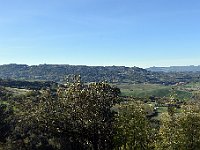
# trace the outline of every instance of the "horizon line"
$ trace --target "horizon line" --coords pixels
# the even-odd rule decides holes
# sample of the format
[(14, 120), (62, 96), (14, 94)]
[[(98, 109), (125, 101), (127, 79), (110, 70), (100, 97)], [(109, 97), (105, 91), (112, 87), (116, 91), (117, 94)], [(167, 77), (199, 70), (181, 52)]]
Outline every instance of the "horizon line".
[(4, 64), (0, 64), (0, 66), (9, 65), (20, 65), (33, 66), (48, 65), (60, 65), (61, 67), (61, 65), (65, 66), (63, 65), (68, 66), (66, 65), (73, 66), (81, 66), (96, 67), (129, 67), (131, 68), (136, 67), (145, 69), (152, 68), (162, 68), (177, 67), (196, 67), (200, 66), (200, 65), (178, 65), (162, 66), (156, 66), (142, 67), (134, 65), (134, 66), (118, 65), (95, 65), (79, 64), (71, 64), (65, 63), (67, 64), (59, 63), (44, 63), (34, 64), (18, 63), (6, 63)]

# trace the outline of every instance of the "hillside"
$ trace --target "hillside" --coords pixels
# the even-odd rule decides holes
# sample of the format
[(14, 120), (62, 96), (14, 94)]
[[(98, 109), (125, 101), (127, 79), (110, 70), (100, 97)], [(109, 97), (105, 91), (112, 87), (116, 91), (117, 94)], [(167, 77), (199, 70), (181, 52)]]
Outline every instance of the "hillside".
[(10, 64), (8, 65), (0, 65), (0, 78), (5, 79), (25, 80), (32, 81), (53, 81), (58, 83), (62, 83), (66, 81), (66, 79), (70, 79), (74, 75), (81, 75), (82, 81), (87, 82), (94, 82), (107, 81), (110, 83), (152, 83), (169, 85), (170, 84), (175, 84), (178, 82), (183, 82), (200, 81), (200, 74), (197, 72), (190, 73), (192, 72), (169, 72), (171, 73), (165, 72), (155, 72), (136, 67), (114, 66), (83, 66), (77, 65), (79, 66), (71, 65), (52, 65), (48, 64), (30, 66), (26, 65), (16, 64)]
[(6, 79), (7, 78), (15, 79), (19, 80), (41, 80), (50, 81), (61, 82), (65, 80), (66, 76), (75, 75), (81, 75), (83, 81), (88, 82), (97, 82), (101, 81), (116, 82), (147, 82), (151, 80), (156, 80), (149, 71), (146, 70), (141, 68), (135, 67), (113, 66), (105, 66), (107, 67), (99, 66), (84, 66), (62, 65), (45, 65), (47, 64), (34, 66), (22, 65), (14, 64), (10, 64), (8, 65), (1, 65), (0, 68), (0, 78)]

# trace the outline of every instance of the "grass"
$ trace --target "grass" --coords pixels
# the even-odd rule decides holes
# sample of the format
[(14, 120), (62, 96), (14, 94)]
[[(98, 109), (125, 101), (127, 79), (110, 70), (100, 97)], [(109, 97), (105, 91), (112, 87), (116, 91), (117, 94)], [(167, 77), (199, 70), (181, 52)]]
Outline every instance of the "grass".
[(4, 104), (7, 105), (10, 104), (6, 101), (4, 101), (0, 100), (0, 104)]
[[(116, 84), (115, 86), (119, 87), (121, 90), (122, 96), (128, 96), (137, 97), (146, 98), (151, 96), (162, 97), (169, 97), (172, 93), (172, 86), (168, 86), (156, 84), (129, 84), (124, 83), (122, 84)], [(184, 85), (181, 89), (177, 88), (174, 89), (178, 99), (185, 100), (189, 100), (192, 96), (192, 92), (190, 92), (187, 90), (185, 90)]]
[(163, 113), (168, 111), (168, 108), (166, 107), (159, 107), (157, 111), (159, 112), (157, 113)]
[(25, 89), (21, 89), (15, 88), (6, 87), (7, 90), (11, 92), (16, 96), (19, 95), (23, 95), (30, 91), (30, 90)]
[[(133, 84), (123, 83), (121, 84), (116, 84), (114, 85), (121, 89), (121, 95), (124, 96), (138, 97), (143, 98), (147, 98), (151, 96), (160, 97), (170, 97), (168, 96), (172, 95), (172, 88), (175, 86), (168, 86), (157, 84)], [(174, 89), (178, 99), (183, 100), (190, 100), (192, 96), (193, 93), (189, 91), (185, 88), (191, 85), (183, 85), (180, 87), (181, 86), (174, 88)]]
[(200, 82), (193, 82), (186, 84), (185, 87), (188, 88), (200, 88)]

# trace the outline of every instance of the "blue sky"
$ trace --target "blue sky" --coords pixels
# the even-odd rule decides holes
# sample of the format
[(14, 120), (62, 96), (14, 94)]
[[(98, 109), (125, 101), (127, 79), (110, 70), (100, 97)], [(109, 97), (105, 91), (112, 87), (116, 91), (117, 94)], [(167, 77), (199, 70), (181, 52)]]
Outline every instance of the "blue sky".
[(95, 65), (103, 65), (138, 66), (143, 68), (151, 66), (191, 65), (200, 65), (200, 0), (29, 0), (2, 0), (0, 3), (0, 64), (16, 63), (29, 64), (41, 64), (45, 63), (50, 64)]

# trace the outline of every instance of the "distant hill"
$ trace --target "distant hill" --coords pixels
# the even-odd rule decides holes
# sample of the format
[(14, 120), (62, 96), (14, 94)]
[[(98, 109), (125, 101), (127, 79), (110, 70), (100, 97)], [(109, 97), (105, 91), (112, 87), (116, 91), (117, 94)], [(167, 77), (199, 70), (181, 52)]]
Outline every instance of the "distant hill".
[(189, 66), (177, 66), (163, 67), (151, 67), (146, 69), (146, 70), (156, 72), (200, 72), (200, 65), (198, 66), (191, 65)]
[(31, 81), (51, 81), (59, 83), (63, 83), (71, 79), (75, 75), (81, 75), (82, 81), (85, 82), (97, 82), (106, 81), (110, 83), (155, 83), (169, 85), (175, 84), (178, 82), (183, 82), (200, 81), (200, 73), (195, 73), (187, 72), (183, 73), (175, 72), (160, 72), (162, 71), (154, 72), (156, 69), (155, 67), (152, 71), (151, 69), (146, 70), (141, 68), (136, 67), (114, 66), (98, 66), (64, 65), (54, 65), (48, 64), (28, 66), (29, 65), (13, 64), (6, 65), (0, 65), (0, 78), (10, 80), (8, 79)]
[(59, 82), (63, 82), (67, 76), (74, 75), (81, 75), (82, 80), (86, 82), (97, 82), (101, 81), (116, 82), (131, 82), (135, 83), (148, 82), (151, 80), (157, 80), (150, 72), (144, 69), (136, 67), (114, 66), (84, 66), (76, 65), (78, 66), (72, 65), (53, 65), (47, 64), (30, 66), (26, 65), (16, 64), (10, 64), (6, 65), (0, 65), (0, 78), (7, 79), (28, 80), (50, 81)]

